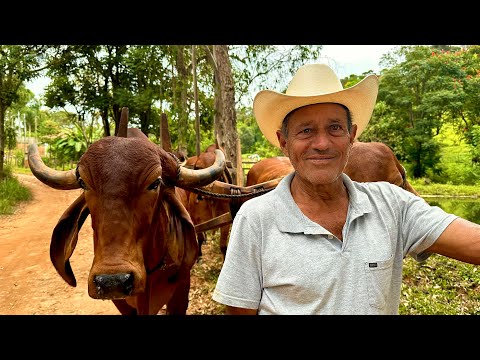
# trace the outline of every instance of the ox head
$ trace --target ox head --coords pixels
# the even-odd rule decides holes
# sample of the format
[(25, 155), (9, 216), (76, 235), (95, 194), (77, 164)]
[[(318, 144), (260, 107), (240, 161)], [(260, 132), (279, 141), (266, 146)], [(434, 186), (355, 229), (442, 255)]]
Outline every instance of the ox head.
[(209, 184), (222, 174), (225, 166), (224, 152), (217, 151), (215, 163), (206, 169), (196, 170), (181, 167), (176, 158), (152, 142), (138, 129), (126, 129), (126, 119), (128, 112), (124, 111), (117, 136), (103, 138), (93, 143), (82, 156), (75, 170), (59, 171), (47, 167), (42, 161), (35, 143), (29, 147), (28, 160), (33, 174), (46, 185), (58, 189), (71, 189), (84, 188), (83, 192), (64, 212), (53, 231), (50, 247), (51, 261), (59, 274), (71, 287), (77, 284), (69, 260), (75, 250), (79, 230), (90, 213), (94, 235), (94, 257), (88, 280), (88, 292), (90, 297), (98, 299), (123, 299), (141, 294), (152, 289), (147, 280), (150, 275), (154, 284), (164, 281), (171, 285), (180, 275), (189, 273), (198, 256), (198, 246), (193, 224), (189, 215), (178, 196), (179, 188), (188, 189)]

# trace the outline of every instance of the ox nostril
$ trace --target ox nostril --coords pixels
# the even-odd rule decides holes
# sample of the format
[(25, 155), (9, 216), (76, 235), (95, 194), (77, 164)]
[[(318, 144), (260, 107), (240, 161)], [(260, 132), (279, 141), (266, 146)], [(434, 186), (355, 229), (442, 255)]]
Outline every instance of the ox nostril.
[(133, 290), (133, 286), (134, 278), (133, 274), (129, 273), (120, 273), (118, 274), (106, 274), (96, 275), (93, 280), (98, 297), (104, 299), (121, 299), (132, 294)]

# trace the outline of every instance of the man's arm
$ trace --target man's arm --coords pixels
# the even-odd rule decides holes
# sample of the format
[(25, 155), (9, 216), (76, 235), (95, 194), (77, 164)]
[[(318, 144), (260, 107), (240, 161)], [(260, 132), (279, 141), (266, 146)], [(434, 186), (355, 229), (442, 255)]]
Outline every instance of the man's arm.
[(480, 263), (480, 225), (474, 223), (462, 218), (457, 218), (447, 227), (434, 244), (427, 249), (428, 252), (436, 253), (468, 263), (479, 265)]
[(238, 308), (239, 307), (226, 306), (225, 309), (225, 314), (228, 315), (257, 315), (257, 309)]

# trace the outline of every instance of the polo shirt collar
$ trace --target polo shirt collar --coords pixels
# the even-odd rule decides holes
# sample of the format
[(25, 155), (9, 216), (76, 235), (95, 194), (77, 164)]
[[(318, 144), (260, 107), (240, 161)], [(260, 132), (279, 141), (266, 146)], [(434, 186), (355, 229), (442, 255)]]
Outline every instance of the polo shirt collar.
[[(303, 214), (295, 202), (290, 191), (290, 184), (296, 172), (292, 172), (283, 178), (271, 193), (278, 195), (274, 199), (275, 219), (278, 229), (283, 232), (313, 234), (330, 234), (330, 232), (318, 224), (312, 221)], [(355, 186), (351, 179), (347, 175), (343, 173), (342, 178), (349, 194), (349, 209), (348, 213), (349, 221), (372, 211), (372, 205), (367, 195)]]

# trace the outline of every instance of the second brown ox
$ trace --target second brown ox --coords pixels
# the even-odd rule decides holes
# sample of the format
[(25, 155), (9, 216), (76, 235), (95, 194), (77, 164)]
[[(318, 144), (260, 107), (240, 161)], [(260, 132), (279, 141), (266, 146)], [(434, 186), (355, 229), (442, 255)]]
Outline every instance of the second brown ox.
[[(209, 196), (205, 196), (204, 194), (187, 191), (187, 200), (186, 207), (195, 225), (201, 224), (209, 220), (220, 216), (230, 211), (230, 201), (228, 198)], [(215, 151), (219, 148), (214, 144), (209, 146), (206, 150), (198, 155), (188, 158), (184, 166), (196, 170), (208, 168), (215, 162)], [(213, 233), (219, 230), (219, 244), (223, 257), (225, 256), (230, 228), (230, 223), (213, 229)], [(205, 231), (197, 231), (197, 236), (199, 247), (199, 260), (202, 255), (202, 246), (206, 239), (207, 235)], [(232, 184), (232, 179), (227, 166), (218, 180), (227, 184)]]

